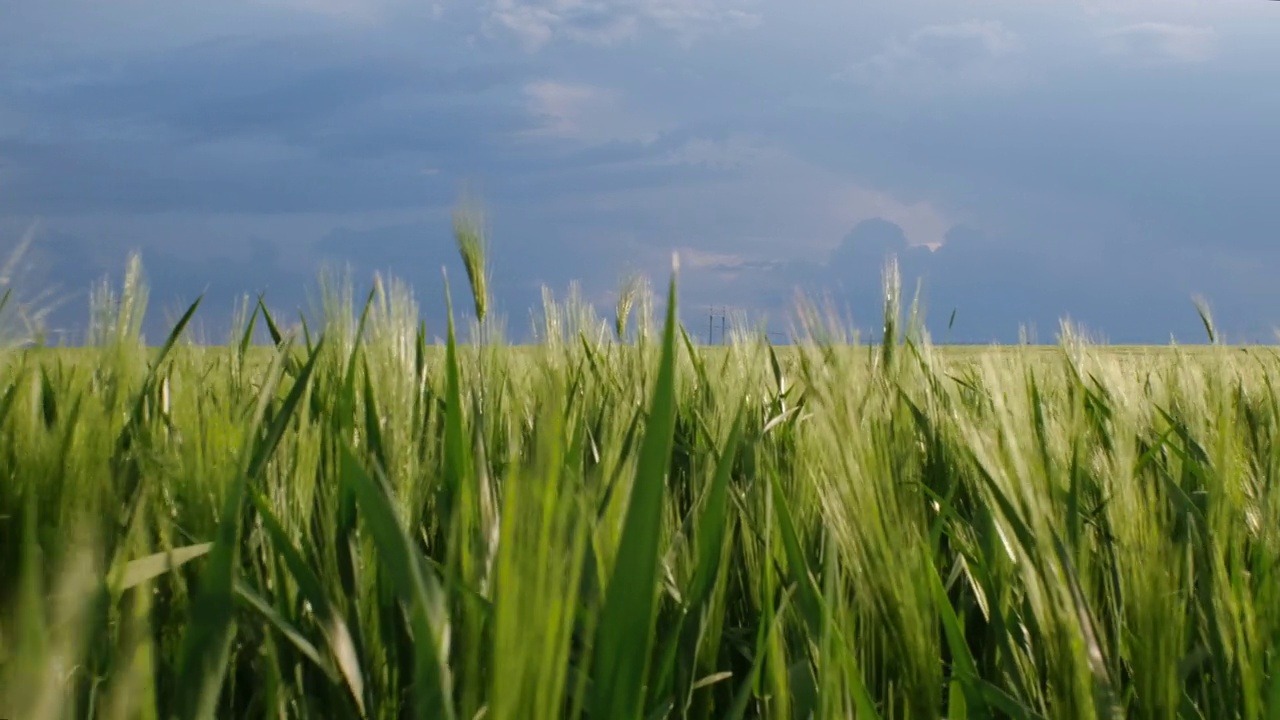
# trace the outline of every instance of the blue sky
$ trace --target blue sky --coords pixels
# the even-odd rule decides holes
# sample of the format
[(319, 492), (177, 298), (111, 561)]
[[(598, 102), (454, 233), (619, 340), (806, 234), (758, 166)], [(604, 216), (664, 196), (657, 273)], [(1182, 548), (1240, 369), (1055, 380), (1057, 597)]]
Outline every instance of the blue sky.
[(301, 305), (321, 263), (350, 263), (359, 281), (385, 269), (411, 282), (439, 332), (442, 265), (461, 284), (448, 218), (464, 185), (482, 198), (489, 214), (498, 300), (514, 336), (521, 336), (544, 283), (561, 293), (575, 279), (587, 297), (607, 306), (625, 272), (641, 271), (663, 285), (673, 251), (680, 251), (684, 317), (697, 329), (708, 304), (735, 306), (783, 331), (797, 292), (829, 292), (856, 322), (874, 322), (884, 256), (898, 254), (909, 283), (921, 278), (935, 340), (1015, 341), (1023, 324), (1049, 342), (1066, 316), (1111, 342), (1199, 341), (1204, 336), (1190, 298), (1205, 295), (1229, 338), (1271, 342), (1280, 323), (1280, 209), (1271, 180), (1280, 152), (1274, 136), (1280, 93), (1272, 72), (1280, 61), (1280, 4), (1258, 0), (896, 0), (892, 4), (819, 0), (227, 0), (0, 1), (0, 250), (11, 248), (37, 220), (35, 249), (18, 282), (61, 289), (70, 302), (56, 320), (70, 329), (84, 316), (88, 284), (108, 271), (118, 277), (129, 248), (140, 248), (153, 288), (153, 334), (172, 311), (207, 291), (206, 322), (222, 328), (237, 294), (264, 292), (278, 309)]

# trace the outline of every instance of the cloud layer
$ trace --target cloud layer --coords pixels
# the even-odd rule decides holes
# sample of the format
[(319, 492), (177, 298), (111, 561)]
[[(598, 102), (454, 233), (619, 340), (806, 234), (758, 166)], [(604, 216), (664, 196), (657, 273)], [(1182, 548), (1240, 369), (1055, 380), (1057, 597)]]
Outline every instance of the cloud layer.
[[(796, 6), (765, 0), (438, 0), (227, 0), (216, 13), (194, 0), (40, 4), (0, 1), (0, 253), (12, 247), (33, 218), (43, 227), (25, 281), (81, 292), (104, 272), (119, 272), (128, 249), (141, 248), (163, 306), (209, 290), (211, 327), (226, 319), (235, 296), (267, 290), (284, 307), (301, 305), (320, 265), (350, 263), (359, 278), (388, 269), (416, 284), (430, 322), (440, 322), (440, 269), (455, 263), (448, 214), (463, 186), (479, 193), (492, 213), (496, 287), (518, 337), (543, 282), (561, 289), (576, 279), (589, 297), (606, 302), (624, 272), (666, 274), (672, 249), (683, 252), (688, 309), (718, 303), (781, 322), (797, 291), (835, 293), (854, 308), (874, 304), (884, 257), (896, 254), (941, 314), (957, 311), (956, 339), (1016, 340), (1019, 323), (1032, 322), (1050, 337), (1059, 317), (1071, 314), (1118, 343), (1194, 337), (1191, 293), (1207, 294), (1225, 324), (1254, 339), (1269, 339), (1280, 294), (1272, 278), (1280, 216), (1270, 188), (1280, 149), (1273, 138), (1280, 92), (1266, 74), (1280, 52), (1262, 29), (1275, 20), (1275, 4), (1195, 0), (1035, 3), (994, 0), (975, 6), (921, 0), (872, 7), (827, 0)], [(58, 319), (69, 327), (83, 321), (82, 295)]]
[(557, 39), (601, 47), (636, 41), (647, 31), (668, 35), (687, 45), (706, 35), (755, 27), (760, 23), (759, 2), (751, 0), (554, 0), (493, 0), (488, 4), (484, 27), (490, 34), (513, 36), (528, 52), (536, 52)]

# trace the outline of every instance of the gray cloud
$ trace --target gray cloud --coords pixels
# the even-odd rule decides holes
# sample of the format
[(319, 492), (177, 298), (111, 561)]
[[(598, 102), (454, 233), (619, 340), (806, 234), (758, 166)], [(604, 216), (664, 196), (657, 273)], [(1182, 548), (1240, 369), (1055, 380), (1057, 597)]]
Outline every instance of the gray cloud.
[(49, 214), (85, 212), (228, 211), (272, 213), (379, 209), (424, 205), (455, 187), (459, 176), (473, 171), (477, 164), (498, 170), (521, 153), (503, 138), (534, 125), (514, 96), (514, 85), (526, 70), (504, 63), (433, 65), (428, 58), (399, 55), (367, 57), (340, 44), (312, 40), (283, 43), (210, 42), (159, 55), (135, 56), (113, 71), (0, 85), (0, 95), (19, 116), (0, 137), (0, 160), (6, 168), (0, 212)]
[[(1264, 76), (1275, 49), (1256, 44), (1239, 12), (1137, 10), (1088, 16), (1074, 4), (984, 3), (981, 22), (938, 0), (863, 7), (825, 0), (780, 12), (749, 0), (548, 1), (426, 4), (390, 0), (370, 6), (345, 0), (233, 0), (216, 15), (194, 1), (148, 2), (109, 12), (82, 0), (55, 5), (17, 4), (0, 32), (0, 226), (44, 215), (50, 228), (44, 281), (79, 289), (84, 279), (121, 268), (126, 245), (94, 228), (109, 221), (120, 238), (146, 225), (145, 258), (165, 303), (178, 303), (207, 285), (222, 298), (208, 306), (220, 314), (239, 291), (268, 290), (286, 306), (300, 302), (320, 260), (352, 261), (360, 278), (390, 268), (415, 284), (429, 317), (439, 317), (439, 266), (462, 288), (446, 215), (462, 181), (471, 181), (495, 212), (495, 285), (514, 326), (521, 327), (542, 281), (559, 288), (581, 278), (590, 297), (605, 298), (628, 266), (664, 277), (673, 248), (686, 258), (684, 296), (690, 304), (731, 303), (775, 314), (788, 306), (795, 288), (834, 288), (858, 308), (874, 302), (883, 251), (898, 250), (909, 276), (923, 276), (935, 318), (957, 307), (961, 337), (1013, 339), (1019, 321), (1034, 321), (1044, 337), (1068, 313), (1122, 340), (1196, 336), (1188, 294), (1203, 291), (1243, 329), (1265, 328), (1277, 301), (1263, 268), (1275, 266), (1280, 215), (1268, 189), (1280, 149), (1270, 138), (1280, 99)], [(1214, 62), (1133, 62), (1144, 57), (1195, 59), (1203, 37), (1182, 28), (1215, 27)], [(191, 233), (160, 239), (158, 217), (190, 223)], [(850, 60), (859, 63), (837, 84), (831, 74)], [(235, 231), (208, 228), (235, 215)], [(936, 253), (911, 247), (946, 242)], [(854, 225), (857, 240), (837, 242)]]
[(805, 135), (791, 135), (787, 149), (834, 172), (855, 172), (874, 166), (876, 182), (889, 189), (908, 188), (922, 195), (944, 197), (985, 222), (1003, 225), (1039, 248), (1046, 246), (1045, 229), (1066, 226), (1084, 233), (1145, 238), (1153, 252), (1184, 246), (1227, 252), (1273, 248), (1280, 217), (1269, 195), (1271, 169), (1280, 164), (1280, 151), (1265, 118), (1280, 112), (1280, 93), (1262, 84), (1256, 68), (1224, 67), (1211, 74), (1153, 72), (1093, 64), (1063, 69), (1016, 93), (984, 97), (982, 101), (931, 106), (929, 112), (882, 111), (877, 106), (857, 114), (854, 104), (809, 110)]
[(485, 29), (492, 35), (505, 34), (513, 36), (530, 52), (540, 50), (557, 37), (574, 42), (600, 46), (606, 46), (636, 39), (642, 30), (650, 27), (688, 44), (705, 35), (757, 26), (761, 19), (757, 0), (626, 0), (606, 2), (598, 0), (493, 0), (488, 3)]
[(1104, 49), (1109, 54), (1119, 56), (1145, 64), (1196, 63), (1210, 60), (1216, 54), (1217, 34), (1212, 27), (1161, 22), (1143, 22), (1105, 30), (1100, 34)]
[(837, 77), (883, 93), (913, 96), (1012, 90), (1031, 79), (1026, 66), (1016, 61), (1023, 48), (1023, 42), (1016, 33), (999, 21), (985, 20), (969, 20), (953, 25), (930, 25), (915, 30), (904, 39), (892, 38), (878, 54), (854, 63)]

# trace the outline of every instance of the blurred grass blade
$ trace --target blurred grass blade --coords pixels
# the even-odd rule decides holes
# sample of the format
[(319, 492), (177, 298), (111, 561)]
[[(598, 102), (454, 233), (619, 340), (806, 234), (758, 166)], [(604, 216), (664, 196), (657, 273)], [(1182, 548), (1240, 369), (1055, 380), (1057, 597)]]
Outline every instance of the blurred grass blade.
[(129, 562), (125, 567), (121, 581), (117, 590), (122, 592), (161, 575), (207, 553), (213, 547), (213, 543), (204, 543), (174, 549), (166, 552), (161, 552)]
[(203, 294), (190, 305), (170, 332), (152, 365), (152, 375), (170, 352), (195, 314), (203, 299)]
[(464, 425), (461, 377), (450, 292), (446, 282), (447, 338), (445, 366), (446, 382), (445, 409), (443, 435), (443, 468), (445, 473), (442, 485), (444, 491), (443, 520), (449, 523), (455, 535), (455, 557), (449, 558), (451, 569), (458, 563), (465, 584), (474, 581), (471, 553), (466, 552), (472, 540), (472, 533), (478, 521), (477, 490), (471, 470), (471, 454)]
[(1109, 665), (1097, 626), (1081, 586), (1074, 565), (1060, 537), (1055, 533), (1052, 539), (1055, 552), (1065, 574), (1068, 587), (1094, 681), (1095, 711), (1098, 717), (1110, 720), (1118, 720), (1124, 714), (1114, 691), (1114, 684), (1109, 673)]
[(316, 647), (305, 636), (300, 630), (285, 618), (265, 599), (241, 580), (235, 582), (235, 591), (242, 603), (256, 612), (282, 635), (304, 656), (330, 677), (336, 679), (336, 674), (331, 664), (327, 662)]
[(243, 364), (252, 343), (257, 320), (261, 311), (260, 307), (256, 306), (248, 319), (243, 333), (238, 346), (238, 361)]
[(663, 500), (666, 475), (670, 466), (675, 423), (676, 287), (673, 273), (668, 294), (667, 314), (661, 356), (638, 462), (616, 559), (607, 587), (605, 602), (596, 639), (591, 692), (591, 717), (630, 720), (642, 717), (643, 694), (653, 638)]

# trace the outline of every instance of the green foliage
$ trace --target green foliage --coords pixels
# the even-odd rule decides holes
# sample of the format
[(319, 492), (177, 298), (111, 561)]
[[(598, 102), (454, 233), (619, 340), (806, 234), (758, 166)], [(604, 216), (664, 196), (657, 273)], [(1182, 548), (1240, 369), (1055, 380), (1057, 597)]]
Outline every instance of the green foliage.
[[(331, 285), (321, 318), (303, 318), (301, 339), (259, 300), (223, 348), (184, 343), (194, 303), (159, 349), (148, 349), (138, 332), (146, 291), (135, 259), (119, 296), (103, 285), (92, 347), (4, 349), (0, 367), (0, 718), (410, 717), (517, 720), (692, 718), (1268, 718), (1280, 702), (1280, 493), (1280, 398), (1274, 352), (1224, 346), (1201, 311), (1214, 344), (1196, 349), (1093, 348), (1066, 331), (1058, 348), (932, 348), (913, 310), (902, 316), (896, 272), (888, 271), (881, 346), (838, 344), (843, 329), (810, 311), (807, 341), (784, 349), (742, 334), (726, 347), (700, 348), (678, 324), (674, 277), (659, 320), (644, 283), (629, 281), (609, 322), (574, 295), (544, 307), (539, 346), (461, 345), (450, 321), (445, 347), (431, 347), (408, 289), (380, 279), (361, 308), (347, 286)], [(478, 317), (485, 313), (484, 256), (473, 253), (469, 274)], [(481, 247), (476, 234), (459, 240), (464, 253)]]

